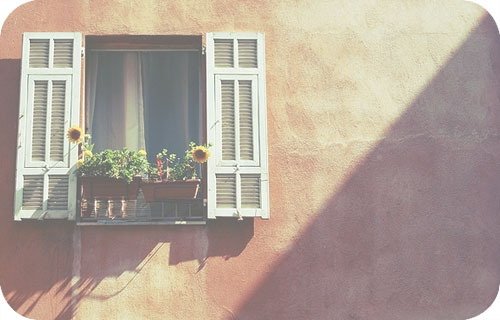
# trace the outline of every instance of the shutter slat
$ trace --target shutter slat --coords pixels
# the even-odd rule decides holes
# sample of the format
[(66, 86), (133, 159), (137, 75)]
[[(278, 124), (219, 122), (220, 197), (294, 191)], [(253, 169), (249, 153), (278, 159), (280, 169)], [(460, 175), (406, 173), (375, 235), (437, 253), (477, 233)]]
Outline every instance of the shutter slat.
[(68, 189), (69, 185), (68, 180), (68, 175), (49, 175), (48, 196), (47, 208), (55, 210), (66, 210), (68, 207)]
[(54, 68), (71, 68), (73, 63), (73, 39), (55, 39), (54, 42)]
[(234, 106), (234, 81), (221, 81), (221, 92), (222, 106), (221, 110), (222, 130), (222, 160), (235, 160), (235, 129)]
[(48, 68), (49, 64), (49, 39), (31, 39), (30, 41), (29, 60), (29, 64), (30, 68)]
[(31, 142), (32, 152), (32, 161), (45, 161), (46, 126), (47, 122), (47, 99), (48, 81), (34, 81), (34, 88), (33, 122)]
[(233, 40), (229, 39), (215, 39), (215, 67), (234, 67), (233, 50)]
[(238, 55), (239, 67), (244, 68), (258, 68), (257, 61), (257, 40), (253, 39), (239, 39), (238, 42)]
[(43, 179), (44, 179), (43, 175), (24, 175), (23, 178), (23, 182), (22, 205), (23, 209), (41, 209), (43, 204)]
[(65, 132), (64, 128), (65, 112), (65, 105), (66, 85), (66, 81), (52, 81), (52, 102), (51, 117), (50, 140), (50, 160), (57, 161), (64, 161), (64, 146), (65, 138), (64, 134)]
[(241, 204), (242, 208), (261, 208), (260, 201), (260, 196), (261, 192), (260, 183), (260, 175), (256, 174), (255, 175), (245, 174), (241, 174)]
[(235, 175), (229, 174), (217, 174), (216, 177), (216, 202), (218, 208), (236, 208), (236, 179)]
[(253, 160), (253, 126), (252, 103), (252, 82), (249, 80), (239, 80), (239, 115), (240, 137), (240, 160)]

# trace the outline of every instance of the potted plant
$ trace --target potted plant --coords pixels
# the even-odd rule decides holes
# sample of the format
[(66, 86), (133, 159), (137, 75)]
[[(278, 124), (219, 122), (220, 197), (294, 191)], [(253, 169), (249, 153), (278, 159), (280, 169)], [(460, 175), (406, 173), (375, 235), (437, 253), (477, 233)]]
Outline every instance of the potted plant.
[(93, 146), (90, 142), (90, 135), (83, 136), (81, 128), (73, 127), (68, 132), (68, 137), (71, 142), (76, 143), (81, 143), (82, 151), (82, 158), (78, 160), (76, 173), (79, 175), (83, 193), (83, 197), (88, 200), (99, 198), (133, 200), (137, 198), (141, 180), (140, 176), (149, 172), (149, 164), (146, 158), (146, 152), (142, 150), (136, 152), (125, 148), (122, 150), (115, 150), (107, 149), (95, 154), (92, 153)]
[(191, 141), (183, 159), (177, 159), (175, 154), (168, 155), (167, 149), (163, 149), (163, 151), (156, 156), (156, 168), (151, 167), (149, 174), (149, 179), (143, 181), (141, 186), (144, 196), (146, 202), (160, 201), (170, 199), (195, 199), (199, 189), (200, 179), (197, 179), (196, 168), (196, 163), (206, 163), (210, 153), (207, 146), (201, 145), (197, 145)]

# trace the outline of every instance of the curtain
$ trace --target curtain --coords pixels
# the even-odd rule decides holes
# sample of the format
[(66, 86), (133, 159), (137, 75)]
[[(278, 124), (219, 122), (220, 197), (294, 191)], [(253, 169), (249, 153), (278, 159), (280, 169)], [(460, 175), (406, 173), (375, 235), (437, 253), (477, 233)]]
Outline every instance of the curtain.
[[(144, 113), (142, 87), (141, 65), (139, 53), (131, 52), (98, 52), (91, 55), (90, 61), (97, 60), (95, 80), (94, 98), (89, 101), (89, 129), (91, 133), (95, 151), (99, 152), (107, 148), (114, 149), (121, 149), (125, 147), (132, 150), (145, 149), (144, 126)], [(92, 92), (91, 86), (88, 92)], [(93, 68), (91, 64), (90, 73)]]
[(87, 106), (85, 116), (88, 132), (92, 132), (93, 117), (94, 113), (95, 106), (96, 92), (97, 84), (98, 56), (97, 54), (90, 54), (88, 59), (86, 61), (86, 69), (88, 70), (88, 74), (86, 77), (86, 96)]
[(190, 141), (201, 143), (200, 73), (198, 52), (184, 51), (118, 52), (92, 52), (88, 60), (90, 73), (87, 93), (89, 127), (95, 151), (99, 152), (107, 148), (118, 149), (125, 147), (134, 150), (145, 149), (148, 154), (148, 160), (154, 164), (155, 155), (165, 148), (179, 157), (183, 157)]
[(142, 66), (144, 101), (145, 138), (149, 161), (153, 163), (155, 155), (165, 148), (171, 153), (175, 153), (179, 157), (183, 157), (190, 141), (201, 144), (201, 124), (199, 58), (197, 52), (167, 51), (169, 52), (148, 52), (142, 53)]

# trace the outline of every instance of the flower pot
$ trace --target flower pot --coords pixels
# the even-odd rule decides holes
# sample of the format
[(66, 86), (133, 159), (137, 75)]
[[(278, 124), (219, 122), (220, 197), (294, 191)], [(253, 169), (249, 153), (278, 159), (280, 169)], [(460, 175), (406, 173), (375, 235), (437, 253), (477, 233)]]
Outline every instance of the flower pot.
[(80, 180), (83, 192), (83, 197), (88, 200), (92, 200), (96, 198), (114, 199), (135, 200), (137, 199), (140, 183), (140, 179), (135, 178), (130, 184), (123, 180), (105, 177), (101, 177), (81, 176)]
[(160, 201), (170, 199), (192, 199), (196, 198), (198, 191), (200, 183), (200, 179), (189, 179), (191, 180), (168, 181), (147, 181), (143, 182), (141, 186), (144, 196), (146, 202)]

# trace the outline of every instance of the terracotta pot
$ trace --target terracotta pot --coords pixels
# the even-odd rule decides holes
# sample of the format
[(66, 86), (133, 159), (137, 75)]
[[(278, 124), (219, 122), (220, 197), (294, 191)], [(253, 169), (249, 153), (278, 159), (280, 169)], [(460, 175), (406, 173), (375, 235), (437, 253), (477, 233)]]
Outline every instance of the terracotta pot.
[(160, 201), (170, 199), (192, 199), (196, 198), (199, 188), (200, 183), (200, 179), (189, 179), (191, 180), (167, 181), (144, 181), (141, 186), (144, 196), (146, 202)]
[(126, 183), (124, 180), (104, 177), (95, 177), (81, 176), (80, 180), (83, 192), (83, 197), (88, 200), (97, 198), (112, 199), (116, 199), (133, 200), (137, 199), (141, 178), (136, 178), (130, 183)]

